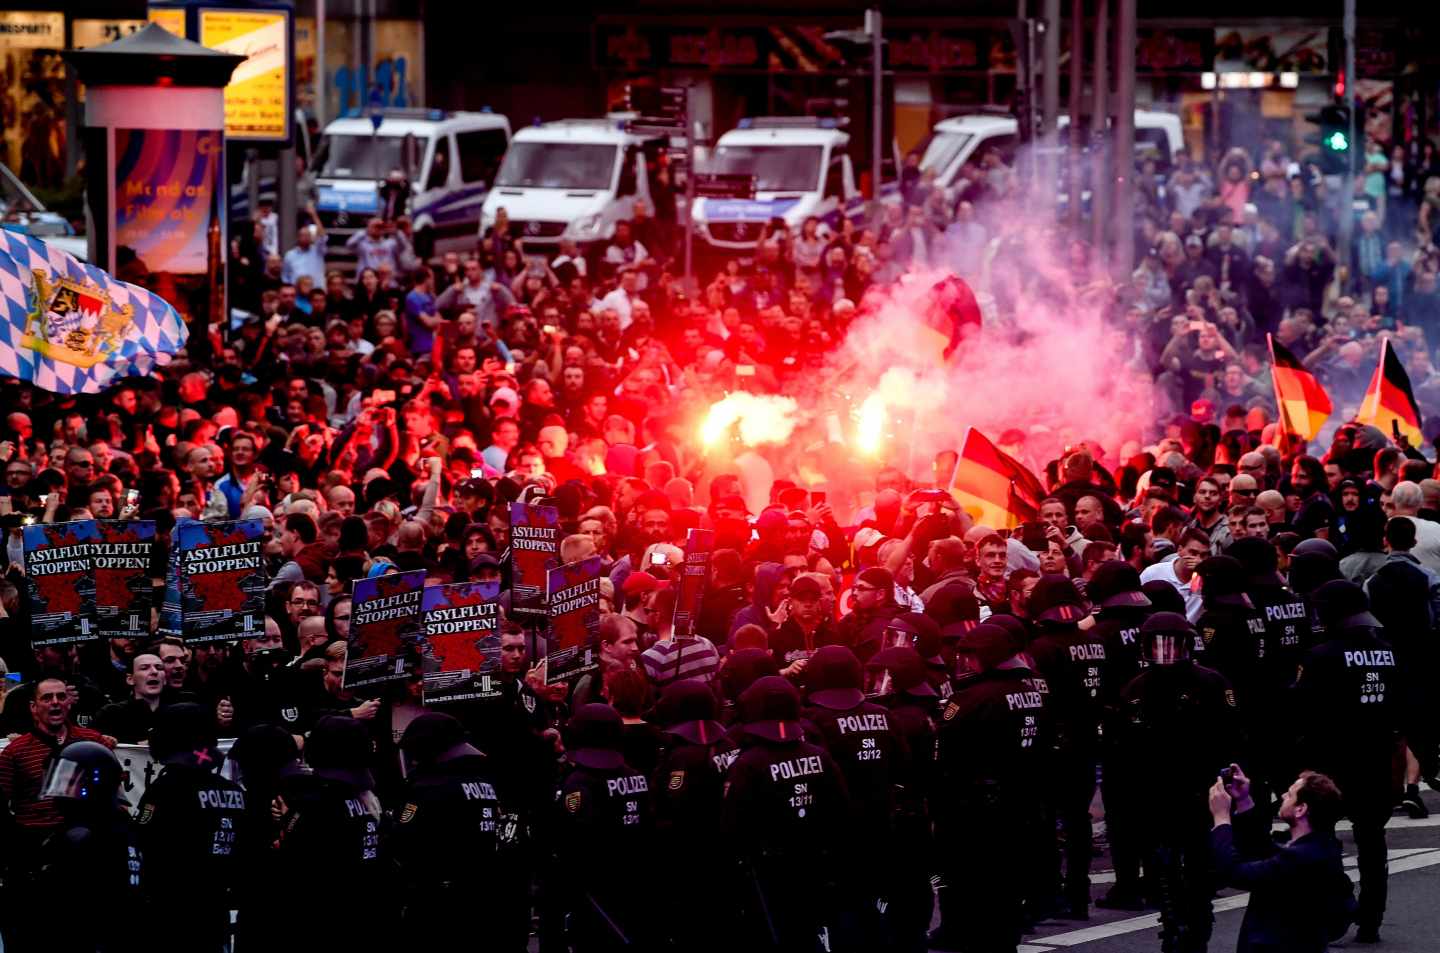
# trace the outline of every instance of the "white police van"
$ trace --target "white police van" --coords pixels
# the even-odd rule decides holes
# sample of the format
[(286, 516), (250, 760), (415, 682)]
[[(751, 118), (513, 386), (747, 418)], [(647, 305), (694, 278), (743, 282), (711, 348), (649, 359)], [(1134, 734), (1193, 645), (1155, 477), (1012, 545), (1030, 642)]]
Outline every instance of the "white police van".
[(426, 258), (458, 238), (467, 247), (472, 244), (483, 203), (510, 140), (510, 126), (505, 116), (487, 112), (446, 114), (436, 109), (385, 110), (377, 129), (369, 117), (337, 119), (326, 126), (315, 159), (317, 209), (330, 238), (330, 251), (342, 250), (346, 240), (380, 210), (380, 183), (396, 169), (406, 173), (411, 189), (409, 208), (418, 253)]
[[(921, 170), (933, 170), (939, 187), (949, 190), (953, 188), (963, 166), (968, 162), (978, 162), (986, 152), (997, 152), (1007, 165), (1013, 165), (1020, 144), (1018, 123), (1013, 116), (1006, 114), (977, 113), (952, 117), (936, 123), (930, 136), (917, 148), (921, 155)], [(1176, 152), (1185, 148), (1180, 116), (1157, 111), (1135, 110), (1135, 148), (1137, 159), (1155, 159), (1157, 175), (1168, 176)], [(1056, 121), (1062, 133), (1069, 128), (1070, 116), (1061, 114)]]
[(666, 194), (657, 178), (663, 154), (671, 145), (666, 137), (628, 132), (625, 118), (610, 117), (597, 119), (566, 119), (517, 130), (498, 172), (495, 188), (485, 197), (480, 224), (481, 235), (495, 223), (499, 210), (504, 209), (510, 223), (510, 235), (523, 240), (526, 251), (545, 255), (555, 252), (562, 238), (573, 240), (585, 251), (611, 239), (617, 222), (631, 218), (637, 200), (643, 200), (654, 215), (657, 197)]
[(697, 235), (713, 249), (747, 253), (754, 250), (766, 223), (773, 218), (783, 219), (788, 227), (796, 230), (811, 215), (837, 230), (842, 217), (861, 218), (865, 206), (856, 184), (853, 166), (847, 151), (849, 136), (831, 119), (804, 117), (757, 117), (742, 119), (737, 128), (722, 135), (710, 155), (704, 172), (755, 176), (755, 195), (753, 199), (696, 198), (692, 211)]

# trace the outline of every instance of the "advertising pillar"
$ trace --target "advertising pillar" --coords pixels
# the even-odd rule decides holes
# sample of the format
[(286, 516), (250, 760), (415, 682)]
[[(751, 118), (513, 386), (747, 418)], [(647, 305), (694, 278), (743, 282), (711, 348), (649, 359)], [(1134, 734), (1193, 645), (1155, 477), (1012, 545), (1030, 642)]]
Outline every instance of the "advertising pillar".
[(225, 319), (224, 148), (224, 86), (243, 57), (215, 51), (175, 36), (152, 24), (118, 41), (66, 55), (87, 86), (85, 130), (88, 163), (87, 206), (90, 260), (118, 277), (154, 291), (176, 307), (191, 331), (187, 347), (192, 358), (208, 358), (208, 326)]

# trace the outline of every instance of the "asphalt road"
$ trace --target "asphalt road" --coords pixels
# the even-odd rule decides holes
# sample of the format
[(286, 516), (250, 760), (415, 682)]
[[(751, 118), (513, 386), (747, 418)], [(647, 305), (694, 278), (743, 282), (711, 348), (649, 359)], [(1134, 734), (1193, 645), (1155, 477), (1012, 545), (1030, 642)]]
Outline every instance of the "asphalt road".
[[(1387, 827), (1390, 868), (1388, 904), (1379, 946), (1354, 944), (1353, 932), (1344, 940), (1331, 945), (1331, 949), (1376, 950), (1385, 953), (1434, 953), (1440, 926), (1440, 822), (1440, 794), (1425, 790), (1424, 799), (1432, 812), (1431, 818), (1415, 821), (1398, 813)], [(1159, 950), (1158, 915), (1114, 912), (1092, 907), (1090, 922), (1047, 921), (1019, 947), (1020, 953), (1051, 953), (1062, 950), (1077, 950), (1086, 953), (1154, 953)], [(1248, 894), (1227, 890), (1216, 897), (1216, 928), (1208, 949), (1213, 953), (1227, 953), (1234, 950)], [(1101, 896), (1113, 879), (1107, 855), (1097, 856), (1092, 875), (1092, 895)], [(1344, 823), (1340, 832), (1345, 849), (1345, 863), (1352, 880), (1356, 880), (1354, 844)]]

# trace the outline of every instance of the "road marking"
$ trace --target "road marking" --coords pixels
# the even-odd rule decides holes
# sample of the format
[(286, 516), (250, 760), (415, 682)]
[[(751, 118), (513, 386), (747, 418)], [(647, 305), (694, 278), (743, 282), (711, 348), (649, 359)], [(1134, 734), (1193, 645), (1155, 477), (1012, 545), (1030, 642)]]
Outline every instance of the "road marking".
[[(1124, 919), (1068, 932), (1035, 938), (1034, 942), (1018, 948), (1021, 953), (1045, 953), (1056, 948), (1072, 947), (1134, 932), (1159, 928), (1159, 913), (1152, 913)], [(1387, 851), (1388, 867), (1390, 875), (1433, 866), (1440, 865), (1440, 848), (1406, 848)], [(1215, 913), (1241, 909), (1248, 905), (1250, 894), (1247, 892), (1221, 898), (1215, 901), (1213, 907)], [(1346, 857), (1346, 872), (1352, 881), (1358, 881), (1359, 876), (1354, 857)]]

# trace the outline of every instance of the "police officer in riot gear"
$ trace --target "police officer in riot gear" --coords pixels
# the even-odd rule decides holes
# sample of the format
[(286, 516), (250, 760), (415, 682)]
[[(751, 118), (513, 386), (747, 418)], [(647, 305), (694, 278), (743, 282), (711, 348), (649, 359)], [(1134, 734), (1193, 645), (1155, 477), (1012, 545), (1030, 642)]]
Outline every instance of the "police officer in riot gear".
[(941, 895), (942, 925), (930, 938), (932, 948), (980, 953), (1014, 953), (1028, 915), (1023, 905), (1037, 874), (1029, 865), (1052, 866), (1046, 852), (1045, 811), (1041, 799), (1051, 742), (1047, 695), (1037, 677), (1017, 655), (1019, 648), (1011, 634), (997, 624), (981, 623), (958, 643), (956, 690), (942, 710), (937, 733), (936, 776), (932, 802), (936, 847), (946, 889)]
[[(690, 885), (698, 898), (714, 898), (730, 887), (723, 874), (722, 848), (715, 838), (714, 824), (721, 811), (725, 770), (739, 752), (718, 720), (719, 703), (709, 686), (697, 679), (682, 679), (665, 686), (657, 703), (653, 720), (664, 730), (666, 742), (650, 784), (655, 807), (658, 839), (671, 847), (671, 876)], [(717, 931), (692, 929), (693, 905), (681, 903), (659, 905), (656, 912), (665, 922), (664, 935), (677, 948), (721, 949), (723, 940)]]
[(1102, 768), (1102, 797), (1105, 810), (1106, 829), (1116, 876), (1115, 885), (1096, 904), (1104, 908), (1136, 911), (1146, 907), (1141, 875), (1143, 832), (1138, 826), (1135, 799), (1142, 796), (1143, 778), (1130, 775), (1119, 745), (1120, 696), (1123, 689), (1145, 666), (1139, 628), (1153, 610), (1150, 598), (1144, 594), (1138, 572), (1127, 562), (1112, 560), (1098, 565), (1087, 587), (1087, 594), (1096, 610), (1094, 633), (1105, 645), (1106, 661), (1101, 688), (1104, 715), (1101, 752)]
[(891, 950), (898, 951), (924, 951), (933, 910), (933, 894), (930, 883), (932, 841), (929, 824), (929, 798), (933, 780), (938, 694), (930, 679), (930, 666), (917, 648), (902, 646), (883, 649), (866, 663), (868, 689), (874, 702), (888, 711), (892, 729), (897, 732), (908, 756), (896, 777), (895, 819), (894, 823), (896, 864), (890, 882), (889, 906), (886, 912)]
[(903, 858), (887, 856), (893, 841), (895, 787), (904, 772), (906, 756), (900, 737), (891, 726), (888, 710), (867, 700), (863, 692), (864, 672), (859, 658), (846, 646), (832, 645), (816, 649), (805, 671), (807, 705), (802, 710), (802, 720), (814, 728), (812, 740), (826, 748), (843, 773), (851, 800), (853, 828), (876, 836), (874, 857), (858, 871), (862, 880), (854, 884), (857, 893), (854, 904), (846, 904), (852, 922), (841, 929), (853, 928), (858, 942), (871, 949), (878, 945), (880, 903), (889, 901), (888, 877)]
[(164, 767), (140, 800), (136, 820), (137, 839), (145, 862), (143, 891), (151, 910), (163, 914), (169, 928), (156, 938), (158, 950), (217, 951), (225, 947), (230, 931), (231, 891), (235, 888), (247, 821), (245, 793), (238, 783), (217, 773), (222, 760), (216, 746), (213, 713), (198, 704), (182, 703), (160, 708), (149, 737), (152, 756)]
[(136, 889), (141, 872), (140, 855), (130, 836), (128, 816), (119, 802), (122, 769), (114, 753), (98, 742), (78, 741), (67, 744), (52, 759), (40, 787), (39, 798), (53, 799), (63, 818), (63, 826), (46, 838), (40, 849), (35, 878), (11, 895), (16, 904), (3, 913), (14, 932), (7, 932), (7, 951), (13, 941), (19, 950), (42, 950), (64, 953), (129, 953), (140, 945), (125, 923), (138, 907)]
[(1161, 911), (1161, 948), (1164, 953), (1199, 953), (1206, 948), (1212, 929), (1211, 899), (1215, 890), (1209, 862), (1207, 793), (1219, 770), (1230, 764), (1236, 749), (1234, 697), (1224, 677), (1191, 661), (1197, 631), (1181, 614), (1159, 611), (1143, 622), (1139, 633), (1146, 667), (1122, 689), (1114, 728), (1117, 734), (1115, 755), (1129, 777), (1145, 778), (1146, 794), (1127, 805), (1137, 813), (1138, 830), (1148, 843), (1146, 866), (1151, 892)]
[(277, 724), (261, 724), (245, 729), (229, 751), (221, 773), (240, 784), (245, 793), (245, 836), (238, 843), (236, 946), (242, 949), (278, 948), (287, 934), (289, 917), (275, 906), (273, 888), (281, 874), (278, 868), (279, 855), (271, 848), (280, 835), (280, 824), (273, 811), (274, 804), (293, 799), (292, 789), (309, 781), (299, 760), (299, 747), (293, 734)]
[(1248, 581), (1243, 565), (1232, 556), (1222, 555), (1204, 559), (1195, 570), (1202, 578), (1202, 610), (1195, 623), (1205, 650), (1200, 662), (1224, 676), (1232, 688), (1240, 716), (1242, 747), (1238, 760), (1253, 783), (1257, 808), (1268, 813), (1271, 803), (1268, 779), (1274, 773), (1265, 762), (1266, 748), (1254, 743), (1254, 738), (1266, 738), (1270, 726), (1257, 723), (1267, 704), (1263, 664), (1269, 645), (1263, 616), (1256, 610), (1245, 591)]
[(1284, 727), (1286, 699), (1294, 683), (1303, 655), (1313, 642), (1308, 610), (1305, 600), (1285, 585), (1278, 573), (1278, 557), (1274, 546), (1267, 539), (1247, 538), (1236, 541), (1226, 552), (1240, 562), (1246, 573), (1245, 592), (1264, 625), (1263, 656), (1257, 658), (1259, 690), (1255, 697), (1251, 720), (1252, 729), (1261, 732), (1250, 739), (1252, 748), (1258, 752), (1260, 764), (1270, 772), (1267, 782), (1269, 790), (1284, 790), (1298, 773), (1289, 758), (1290, 739)]
[(782, 676), (764, 676), (755, 681), (738, 699), (737, 718), (742, 727), (740, 753), (726, 776), (720, 832), (739, 869), (737, 904), (740, 910), (734, 946), (798, 953), (816, 953), (828, 947), (834, 922), (835, 885), (852, 875), (854, 832), (848, 826), (850, 810), (842, 772), (825, 749), (804, 740), (800, 719), (800, 700), (796, 688)]
[(384, 819), (370, 766), (374, 749), (367, 725), (346, 715), (327, 715), (318, 720), (307, 738), (304, 755), (312, 772), (283, 797), (276, 865), (278, 896), (297, 897), (313, 892), (319, 883), (344, 891), (348, 915), (295, 917), (290, 924), (290, 940), (296, 950), (322, 946), (336, 949), (383, 948), (393, 916), (393, 891), (382, 843)]
[(1070, 579), (1057, 575), (1042, 576), (1031, 595), (1028, 608), (1039, 633), (1027, 649), (1037, 672), (1047, 682), (1055, 725), (1056, 762), (1053, 789), (1054, 809), (1065, 836), (1063, 895), (1070, 919), (1089, 919), (1089, 867), (1092, 854), (1092, 830), (1089, 806), (1095, 794), (1101, 712), (1101, 689), (1106, 663), (1106, 645), (1093, 629), (1081, 630), (1077, 624), (1087, 613), (1084, 602)]
[[(404, 905), (402, 925), (407, 942), (444, 949), (473, 937), (473, 927), (454, 916), (454, 911), (480, 897), (493, 897), (496, 884), (503, 877), (500, 845), (501, 805), (484, 755), (467, 741), (464, 727), (452, 715), (429, 711), (415, 718), (404, 731), (400, 746), (407, 765), (407, 776), (392, 829), (390, 852), (396, 866)], [(512, 905), (507, 909), (498, 907), (490, 919), (489, 944), (498, 949), (523, 950), (528, 937), (528, 907)]]
[(1362, 588), (1347, 580), (1323, 583), (1314, 593), (1317, 612), (1324, 629), (1323, 641), (1306, 653), (1296, 685), (1297, 720), (1302, 767), (1326, 774), (1336, 782), (1344, 797), (1345, 811), (1352, 821), (1360, 876), (1360, 890), (1356, 940), (1377, 943), (1386, 903), (1387, 885), (1385, 826), (1392, 812), (1391, 761), (1396, 752), (1401, 719), (1399, 671), (1393, 649), (1381, 638), (1382, 631)]
[(579, 706), (567, 724), (566, 755), (570, 768), (560, 783), (552, 843), (554, 866), (549, 897), (567, 915), (569, 940), (576, 951), (607, 950), (629, 947), (649, 948), (654, 938), (640, 908), (640, 887), (649, 873), (645, 865), (653, 848), (654, 814), (648, 779), (625, 764), (622, 754), (622, 720), (610, 705), (592, 703)]

